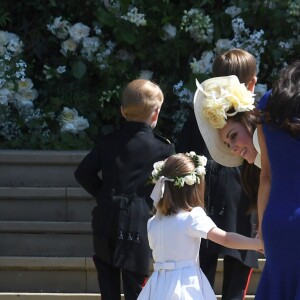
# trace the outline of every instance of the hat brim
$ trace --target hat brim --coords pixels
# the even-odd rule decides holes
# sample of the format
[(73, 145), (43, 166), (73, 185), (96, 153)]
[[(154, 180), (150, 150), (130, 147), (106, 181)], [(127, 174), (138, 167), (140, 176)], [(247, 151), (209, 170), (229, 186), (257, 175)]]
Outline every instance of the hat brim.
[[(213, 128), (209, 122), (207, 118), (204, 117), (202, 111), (203, 111), (204, 95), (202, 91), (198, 88), (195, 94), (194, 99), (194, 111), (198, 126), (209, 152), (212, 158), (218, 163), (224, 166), (231, 167), (236, 167), (242, 165), (244, 158), (233, 155), (229, 148), (221, 141), (219, 133), (219, 129)], [(205, 84), (210, 82), (210, 78), (201, 84), (204, 89)], [(229, 75), (225, 77), (219, 77), (220, 81), (223, 79), (228, 80)], [(231, 78), (234, 80), (236, 78)]]

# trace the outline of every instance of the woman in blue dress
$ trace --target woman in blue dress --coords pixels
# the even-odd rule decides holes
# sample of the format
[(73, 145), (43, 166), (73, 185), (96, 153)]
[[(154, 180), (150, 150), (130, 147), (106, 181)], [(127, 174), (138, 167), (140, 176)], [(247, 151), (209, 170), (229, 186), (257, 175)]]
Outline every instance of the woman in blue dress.
[(194, 111), (200, 131), (211, 155), (218, 163), (229, 166), (238, 165), (238, 160), (242, 158), (250, 164), (262, 165), (262, 172), (258, 202), (260, 226), (265, 245), (266, 262), (256, 294), (256, 300), (300, 300), (300, 294), (300, 156), (300, 61), (283, 71), (279, 80), (272, 89), (272, 95), (269, 91), (259, 102), (259, 109), (265, 109), (265, 122), (259, 126), (262, 160), (260, 154), (260, 150), (253, 134), (248, 128), (248, 123), (253, 115), (254, 103), (249, 95), (241, 88), (237, 79), (231, 76), (211, 78), (201, 84), (197, 84), (198, 88), (194, 98)]
[(300, 300), (300, 294), (300, 60), (287, 67), (281, 73), (278, 80), (274, 84), (271, 91), (264, 96), (259, 103), (259, 107), (263, 115), (262, 124), (258, 126), (258, 135), (261, 152), (261, 175), (258, 199), (258, 212), (261, 226), (266, 258), (266, 262), (256, 294), (256, 300)]

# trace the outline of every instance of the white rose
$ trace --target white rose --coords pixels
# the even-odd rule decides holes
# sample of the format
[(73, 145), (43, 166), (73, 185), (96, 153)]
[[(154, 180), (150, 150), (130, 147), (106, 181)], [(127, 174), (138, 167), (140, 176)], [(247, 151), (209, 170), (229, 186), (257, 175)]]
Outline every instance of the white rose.
[(64, 123), (69, 123), (74, 121), (74, 119), (78, 117), (78, 113), (76, 109), (72, 109), (65, 107), (64, 106), (63, 112), (61, 114), (62, 119)]
[(164, 161), (157, 161), (159, 162), (155, 162), (153, 165), (154, 170), (161, 170), (164, 165)]
[[(244, 84), (239, 84), (241, 85), (236, 85), (228, 87), (228, 95), (226, 98), (228, 99), (235, 111), (236, 112), (232, 114), (235, 114), (239, 112), (248, 111), (254, 109), (254, 94), (248, 90)], [(233, 115), (227, 113), (228, 116)]]
[(82, 117), (77, 117), (74, 121), (73, 123), (76, 130), (78, 131), (82, 131), (89, 127), (89, 123), (88, 123), (87, 119), (86, 119)]
[(79, 42), (80, 41), (84, 38), (85, 38), (89, 35), (90, 29), (89, 27), (79, 22), (79, 23), (74, 24), (69, 30), (69, 33), (71, 37), (72, 37), (75, 42)]
[[(202, 87), (204, 96), (203, 107), (203, 114), (209, 121), (214, 128), (223, 128), (226, 123), (227, 116), (232, 116), (239, 112), (248, 111), (254, 109), (254, 94), (247, 90), (244, 84), (241, 84), (236, 76), (229, 76), (221, 78), (218, 77), (212, 78), (203, 83)], [(232, 108), (234, 108), (234, 112), (232, 114), (227, 112)]]
[(205, 167), (204, 166), (200, 166), (195, 169), (195, 173), (199, 175), (205, 175), (206, 173)]
[(61, 45), (61, 53), (65, 56), (66, 56), (68, 52), (74, 52), (76, 49), (78, 45), (73, 39), (69, 38), (68, 40), (62, 42)]
[(199, 162), (201, 166), (206, 166), (207, 162), (207, 157), (203, 156), (198, 156)]
[(75, 130), (74, 124), (70, 123), (65, 123), (61, 128), (61, 132), (69, 132), (75, 134), (77, 133), (76, 128)]
[(168, 23), (169, 24), (165, 24), (162, 29), (163, 29), (164, 33), (163, 37), (162, 35), (162, 40), (167, 41), (165, 40), (169, 40), (175, 37), (177, 33), (177, 31), (176, 27)]
[(189, 154), (187, 155), (191, 157), (196, 155), (197, 154), (193, 151), (191, 151), (188, 153)]
[(18, 92), (23, 92), (21, 91), (29, 90), (33, 87), (33, 83), (31, 79), (30, 78), (26, 78), (23, 80), (19, 80), (18, 83)]
[(194, 184), (196, 180), (196, 176), (192, 174), (190, 175), (188, 175), (184, 177), (184, 182), (189, 185), (193, 185)]

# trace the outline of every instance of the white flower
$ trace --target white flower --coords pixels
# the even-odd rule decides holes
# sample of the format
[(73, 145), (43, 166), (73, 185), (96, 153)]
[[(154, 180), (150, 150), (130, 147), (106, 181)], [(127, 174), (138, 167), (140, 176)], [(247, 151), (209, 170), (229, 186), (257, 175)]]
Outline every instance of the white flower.
[(225, 10), (225, 13), (231, 16), (231, 18), (234, 18), (242, 12), (241, 8), (234, 6), (229, 6), (231, 7), (227, 7)]
[(63, 123), (68, 123), (73, 122), (76, 117), (78, 117), (78, 113), (76, 109), (72, 108), (74, 109), (67, 108), (69, 107), (65, 107), (64, 106), (63, 111), (61, 114), (62, 119)]
[(82, 43), (83, 48), (81, 51), (82, 54), (87, 60), (92, 61), (93, 55), (99, 48), (100, 42), (100, 41), (98, 37), (85, 37), (87, 38), (83, 38)]
[(140, 73), (140, 74), (139, 78), (147, 80), (151, 80), (152, 76), (153, 76), (153, 72), (149, 70), (142, 70)]
[(87, 119), (86, 119), (82, 117), (79, 117), (75, 118), (75, 119), (73, 123), (74, 127), (78, 133), (78, 131), (82, 131), (89, 127), (89, 123), (88, 123)]
[(0, 30), (0, 45), (2, 45), (6, 46), (8, 44), (9, 40), (9, 35), (7, 31), (4, 31)]
[(203, 108), (202, 112), (203, 112), (204, 117), (208, 118), (213, 128), (222, 128), (225, 126), (227, 117), (232, 116), (240, 112), (248, 111), (254, 109), (254, 94), (247, 90), (244, 84), (240, 83), (236, 76), (228, 76), (221, 79), (221, 81), (219, 77), (212, 78), (208, 80), (203, 83), (204, 87), (197, 83), (198, 88), (201, 90), (204, 95)]
[(173, 39), (176, 36), (177, 32), (177, 28), (174, 26), (168, 23), (169, 24), (165, 24), (162, 29), (164, 32), (163, 37), (162, 35), (162, 40), (166, 41), (167, 40)]
[(153, 168), (157, 170), (161, 170), (162, 169), (164, 165), (164, 161), (157, 161), (159, 162), (155, 162), (153, 165)]
[(0, 44), (0, 57), (3, 57), (6, 53), (7, 50), (5, 46)]
[(232, 48), (232, 41), (228, 39), (220, 39), (216, 42), (216, 46), (215, 49), (214, 49), (216, 53), (220, 53), (224, 51), (226, 51)]
[(151, 174), (153, 178), (153, 180), (151, 180), (155, 183), (158, 178), (158, 176), (160, 173), (164, 165), (164, 161), (157, 161), (159, 162), (155, 162), (153, 165), (153, 170)]
[(195, 184), (196, 180), (196, 178), (194, 174), (190, 174), (192, 175), (188, 175), (184, 177), (184, 182), (189, 185), (191, 185)]
[(195, 173), (199, 175), (205, 175), (206, 174), (206, 170), (204, 166), (200, 166), (195, 169)]
[(80, 41), (84, 38), (85, 38), (89, 35), (90, 29), (89, 27), (79, 22), (79, 23), (74, 24), (69, 30), (69, 33), (72, 38), (75, 42), (79, 42)]
[(12, 97), (12, 92), (9, 90), (5, 88), (4, 89), (0, 89), (0, 104), (5, 105), (7, 105), (10, 100), (11, 102), (13, 95)]
[(76, 128), (75, 128), (73, 123), (65, 123), (67, 124), (63, 124), (63, 126), (61, 128), (61, 132), (69, 132), (74, 134), (78, 133), (77, 132)]
[(192, 70), (193, 74), (198, 74), (202, 73), (206, 74), (211, 73), (212, 69), (212, 64), (214, 56), (214, 53), (211, 51), (205, 51), (202, 53), (201, 60), (197, 61), (194, 57), (192, 63), (190, 63), (190, 66)]
[(37, 98), (39, 94), (37, 90), (35, 89), (27, 89), (29, 90), (24, 90), (15, 94), (15, 98), (21, 106), (22, 106), (26, 105), (27, 107), (30, 103), (33, 105), (32, 101), (33, 101)]
[(59, 66), (56, 70), (58, 74), (61, 74), (66, 72), (66, 66)]
[(24, 80), (20, 80), (16, 83), (18, 83), (18, 92), (22, 92), (26, 90), (30, 90), (33, 86), (33, 83), (31, 79), (29, 78), (25, 78)]
[(70, 38), (67, 40), (62, 42), (61, 45), (61, 53), (65, 56), (67, 56), (67, 53), (70, 52), (74, 52), (76, 49), (78, 45), (72, 38)]
[(64, 107), (63, 111), (60, 116), (61, 118), (61, 131), (64, 132), (69, 132), (75, 134), (79, 132), (84, 130), (89, 127), (89, 125), (88, 121), (84, 118), (80, 116), (78, 116), (78, 113), (76, 109), (71, 109), (67, 107)]
[(8, 33), (9, 41), (7, 46), (7, 50), (8, 50), (14, 53), (14, 54), (18, 54), (22, 52), (23, 50), (23, 45), (24, 47), (22, 40), (21, 42), (19, 38), (16, 34), (10, 33)]
[(61, 20), (62, 18), (61, 16), (55, 18), (53, 24), (47, 25), (48, 30), (50, 31), (60, 39), (62, 39), (62, 40), (67, 38), (69, 34), (69, 30), (70, 26), (68, 22), (69, 21)]
[(206, 166), (207, 164), (207, 158), (205, 156), (201, 155), (202, 156), (198, 156), (199, 162), (201, 166)]
[(141, 26), (145, 26), (147, 25), (147, 21), (145, 19), (145, 15), (143, 14), (138, 13), (138, 9), (135, 7), (132, 8), (132, 9), (128, 11), (127, 15), (123, 16), (120, 18), (130, 22), (134, 24), (138, 27)]
[(259, 101), (262, 96), (264, 95), (267, 90), (267, 85), (265, 84), (256, 84), (254, 92), (255, 92), (255, 97), (256, 101)]

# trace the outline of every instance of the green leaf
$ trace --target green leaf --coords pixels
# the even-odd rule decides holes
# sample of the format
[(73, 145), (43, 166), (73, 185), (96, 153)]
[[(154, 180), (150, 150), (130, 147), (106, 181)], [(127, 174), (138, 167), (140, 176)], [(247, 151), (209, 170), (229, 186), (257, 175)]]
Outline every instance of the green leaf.
[(74, 63), (72, 67), (72, 73), (75, 78), (80, 79), (83, 77), (86, 72), (87, 67), (86, 66), (82, 61), (78, 61)]

